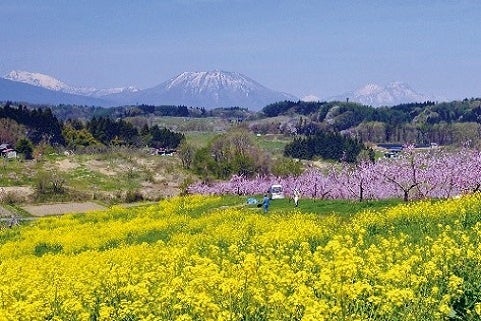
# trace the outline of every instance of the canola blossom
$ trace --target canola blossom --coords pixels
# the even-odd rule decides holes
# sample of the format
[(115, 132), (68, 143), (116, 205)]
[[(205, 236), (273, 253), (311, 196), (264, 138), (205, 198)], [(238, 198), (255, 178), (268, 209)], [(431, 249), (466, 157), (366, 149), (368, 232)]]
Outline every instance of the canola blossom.
[(473, 194), (458, 199), (411, 203), (376, 212), (366, 211), (348, 218), (334, 215), (317, 215), (298, 211), (264, 214), (261, 209), (246, 207), (224, 207), (222, 197), (191, 196), (168, 199), (153, 205), (131, 208), (114, 207), (109, 210), (37, 220), (28, 225), (0, 231), (0, 320), (450, 320), (454, 319), (477, 320), (481, 317), (481, 289), (479, 282), (481, 275), (481, 195)]

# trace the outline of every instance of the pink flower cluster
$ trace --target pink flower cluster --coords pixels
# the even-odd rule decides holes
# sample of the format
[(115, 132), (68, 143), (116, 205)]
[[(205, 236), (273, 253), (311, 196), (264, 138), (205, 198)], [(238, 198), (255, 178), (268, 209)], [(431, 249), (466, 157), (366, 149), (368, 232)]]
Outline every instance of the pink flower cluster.
[(397, 198), (402, 198), (407, 201), (412, 199), (433, 198), (447, 198), (462, 194), (481, 190), (481, 151), (466, 148), (456, 151), (448, 152), (438, 149), (417, 150), (413, 148), (407, 148), (395, 158), (382, 158), (373, 163), (365, 162), (354, 165), (348, 164), (334, 164), (325, 170), (310, 168), (299, 176), (291, 176), (282, 178), (271, 176), (260, 176), (250, 179), (240, 176), (234, 176), (228, 181), (217, 182), (208, 184), (198, 183), (189, 187), (189, 193), (216, 195), (232, 194), (239, 195), (257, 195), (265, 193), (272, 184), (283, 184), (287, 196), (292, 198), (294, 190), (298, 190), (303, 198), (324, 199), (355, 199), (359, 200)]

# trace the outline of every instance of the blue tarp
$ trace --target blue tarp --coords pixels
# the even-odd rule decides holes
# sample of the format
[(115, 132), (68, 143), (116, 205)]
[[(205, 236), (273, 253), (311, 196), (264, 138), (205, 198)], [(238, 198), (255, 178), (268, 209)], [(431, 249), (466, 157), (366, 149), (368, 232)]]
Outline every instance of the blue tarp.
[(248, 198), (247, 200), (247, 204), (252, 205), (252, 204), (256, 204), (258, 203), (257, 199), (253, 198)]

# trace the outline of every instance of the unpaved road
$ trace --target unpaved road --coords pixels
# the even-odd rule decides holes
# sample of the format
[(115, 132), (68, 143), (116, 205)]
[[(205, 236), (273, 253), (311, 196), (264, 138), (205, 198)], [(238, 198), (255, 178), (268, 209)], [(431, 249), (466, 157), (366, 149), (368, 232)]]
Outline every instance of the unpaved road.
[(22, 206), (22, 208), (29, 213), (34, 216), (59, 215), (69, 213), (82, 213), (90, 211), (107, 209), (105, 207), (93, 202), (83, 202), (81, 203), (60, 203), (54, 204), (34, 205)]

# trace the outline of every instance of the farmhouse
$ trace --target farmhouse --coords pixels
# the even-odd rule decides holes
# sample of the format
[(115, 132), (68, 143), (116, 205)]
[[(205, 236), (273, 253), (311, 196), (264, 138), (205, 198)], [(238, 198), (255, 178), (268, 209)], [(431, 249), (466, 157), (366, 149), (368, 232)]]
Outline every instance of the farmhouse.
[(11, 144), (3, 143), (4, 144), (0, 144), (0, 152), (1, 156), (9, 159), (18, 157), (17, 156), (17, 152), (9, 145)]
[(162, 148), (158, 148), (155, 153), (156, 155), (167, 156), (173, 156), (176, 151), (175, 149)]

